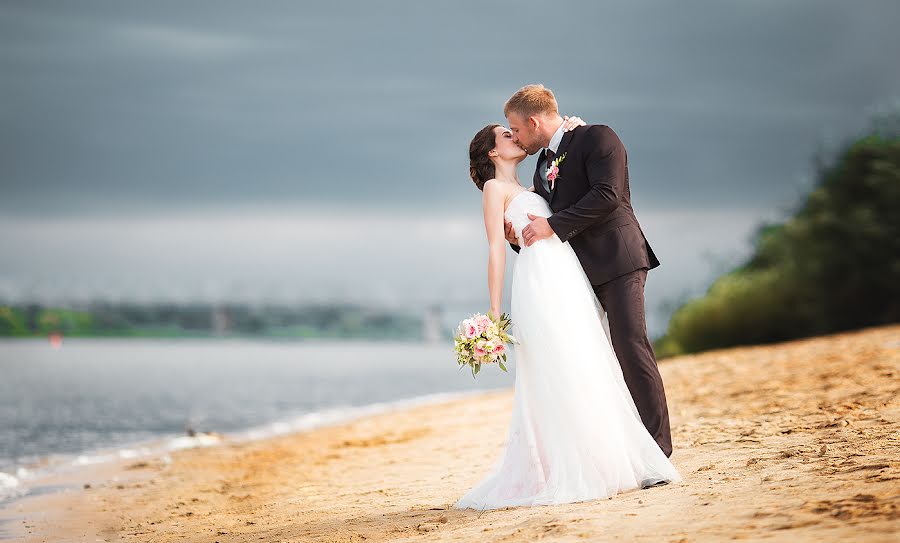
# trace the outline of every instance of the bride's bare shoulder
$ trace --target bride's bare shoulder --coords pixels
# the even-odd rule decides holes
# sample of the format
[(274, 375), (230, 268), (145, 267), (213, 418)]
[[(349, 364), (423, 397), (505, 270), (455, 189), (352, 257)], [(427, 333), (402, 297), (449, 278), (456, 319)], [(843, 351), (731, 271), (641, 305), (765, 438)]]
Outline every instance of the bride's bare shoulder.
[(502, 182), (493, 178), (488, 180), (483, 184), (482, 189), (484, 194), (489, 194), (487, 193), (502, 195), (505, 197), (509, 195), (509, 183)]

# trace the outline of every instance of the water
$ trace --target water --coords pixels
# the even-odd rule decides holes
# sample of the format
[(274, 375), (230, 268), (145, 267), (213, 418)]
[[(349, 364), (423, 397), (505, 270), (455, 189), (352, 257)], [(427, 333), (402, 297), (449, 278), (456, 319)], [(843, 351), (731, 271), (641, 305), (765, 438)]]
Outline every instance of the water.
[[(496, 367), (483, 369), (474, 380), (466, 367), (459, 371), (450, 344), (423, 344), (327, 341), (279, 342), (240, 340), (66, 339), (58, 349), (43, 340), (0, 340), (0, 500), (25, 492), (27, 480), (49, 471), (118, 458), (215, 443), (219, 439), (202, 432), (218, 432), (235, 439), (252, 439), (298, 430), (394, 407), (447, 398), (446, 393), (460, 393), (513, 386), (514, 364), (507, 375)], [(187, 438), (188, 427), (200, 434)]]

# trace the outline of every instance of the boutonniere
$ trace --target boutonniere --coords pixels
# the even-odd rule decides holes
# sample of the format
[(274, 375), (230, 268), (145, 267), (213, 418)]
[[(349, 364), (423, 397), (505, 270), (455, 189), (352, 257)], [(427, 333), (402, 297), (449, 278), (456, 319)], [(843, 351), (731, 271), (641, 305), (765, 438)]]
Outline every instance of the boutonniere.
[(566, 156), (566, 153), (564, 153), (553, 160), (550, 165), (546, 171), (546, 176), (550, 184), (551, 190), (553, 190), (555, 181), (558, 177), (559, 173), (559, 165), (562, 163)]

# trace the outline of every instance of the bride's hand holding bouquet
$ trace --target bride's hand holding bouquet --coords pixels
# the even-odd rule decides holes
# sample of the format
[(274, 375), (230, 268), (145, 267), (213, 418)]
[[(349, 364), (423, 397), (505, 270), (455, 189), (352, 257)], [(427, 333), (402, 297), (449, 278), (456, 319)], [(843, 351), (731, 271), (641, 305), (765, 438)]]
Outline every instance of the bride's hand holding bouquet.
[(508, 371), (504, 364), (507, 359), (507, 349), (505, 344), (517, 343), (516, 339), (508, 333), (511, 328), (511, 321), (508, 315), (492, 308), (488, 315), (478, 314), (462, 321), (459, 325), (454, 340), (454, 348), (459, 366), (469, 365), (474, 377), (480, 370), (482, 364), (497, 363), (503, 371)]

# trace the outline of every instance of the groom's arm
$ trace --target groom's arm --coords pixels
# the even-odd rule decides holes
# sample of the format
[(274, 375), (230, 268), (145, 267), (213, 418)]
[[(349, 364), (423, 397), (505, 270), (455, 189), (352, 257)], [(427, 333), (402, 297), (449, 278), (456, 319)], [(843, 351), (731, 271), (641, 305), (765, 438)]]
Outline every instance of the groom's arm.
[(504, 231), (506, 239), (513, 250), (518, 254), (521, 248), (512, 240), (516, 240), (515, 233), (512, 226), (511, 222), (504, 220)]
[(555, 213), (548, 218), (548, 223), (552, 229), (564, 243), (591, 225), (602, 220), (619, 207), (625, 188), (626, 156), (623, 144), (613, 130), (605, 125), (592, 125), (586, 132), (588, 149), (586, 153), (585, 164), (590, 189), (580, 200), (571, 206)]

